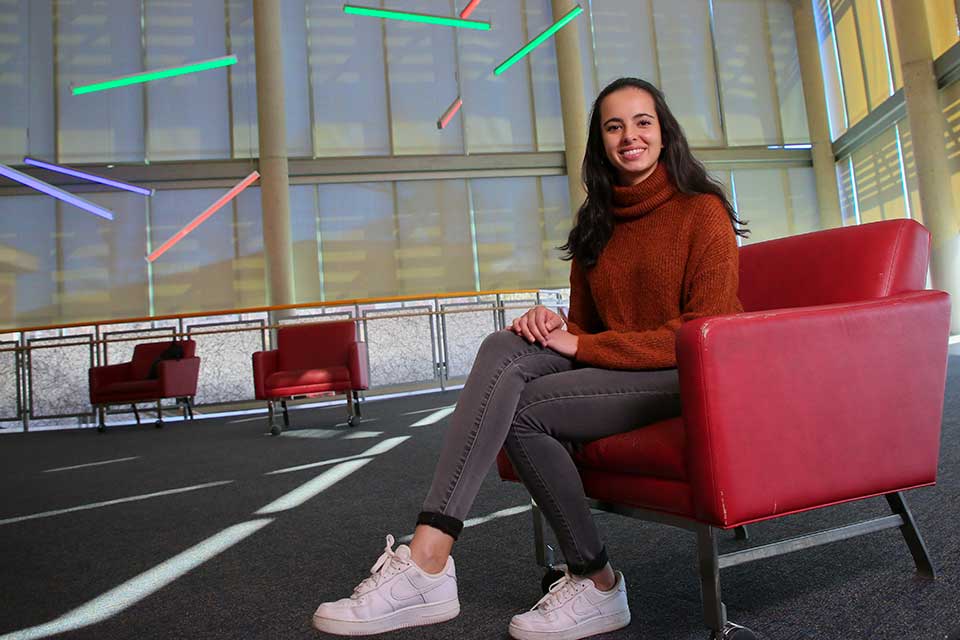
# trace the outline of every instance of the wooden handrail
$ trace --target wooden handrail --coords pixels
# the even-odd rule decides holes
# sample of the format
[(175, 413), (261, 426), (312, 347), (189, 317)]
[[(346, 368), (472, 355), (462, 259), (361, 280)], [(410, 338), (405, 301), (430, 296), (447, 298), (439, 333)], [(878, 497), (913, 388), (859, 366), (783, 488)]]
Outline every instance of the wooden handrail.
[(99, 325), (121, 324), (197, 317), (278, 311), (305, 308), (318, 308), (401, 302), (413, 300), (426, 300), (489, 295), (504, 295), (524, 293), (538, 293), (540, 289), (519, 289), (515, 290), (494, 290), (442, 293), (427, 295), (410, 295), (374, 298), (363, 298), (344, 300), (300, 303), (235, 309), (203, 311), (175, 314), (94, 321), (87, 321), (62, 324), (34, 326), (19, 328), (0, 328), (0, 334), (50, 330)]

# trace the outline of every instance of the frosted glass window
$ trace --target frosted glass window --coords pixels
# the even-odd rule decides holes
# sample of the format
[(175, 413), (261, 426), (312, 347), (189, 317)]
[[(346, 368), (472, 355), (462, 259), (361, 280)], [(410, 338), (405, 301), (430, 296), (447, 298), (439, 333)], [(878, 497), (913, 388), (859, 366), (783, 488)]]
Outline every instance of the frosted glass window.
[(924, 0), (933, 57), (935, 59), (944, 53), (958, 41), (957, 20), (955, 0)]
[[(437, 128), (436, 121), (459, 93), (456, 77), (454, 30), (427, 24), (393, 20), (385, 21), (391, 117), (394, 154), (461, 154), (464, 150), (463, 139), (459, 127)], [(450, 0), (387, 0), (384, 8), (438, 15), (451, 15), (452, 9)]]
[(312, 185), (296, 185), (290, 187), (291, 234), (293, 245), (294, 274), (296, 298), (297, 302), (322, 301), (321, 284), (321, 270), (319, 258), (316, 199), (316, 187)]
[(899, 47), (891, 4), (891, 0), (882, 0), (883, 17), (887, 41), (888, 51), (890, 55), (890, 63), (894, 84), (894, 91), (902, 88), (903, 84), (902, 72), (899, 51)]
[(58, 257), (56, 236), (57, 228), (56, 200), (45, 195), (2, 196), (0, 199), (0, 272), (0, 323), (11, 326), (54, 324), (59, 318), (56, 274)]
[(146, 252), (146, 201), (142, 196), (125, 192), (98, 192), (83, 194), (86, 198), (113, 211), (115, 215), (114, 221), (107, 221), (69, 205), (59, 204), (60, 227), (59, 250), (62, 262), (59, 275), (62, 286), (60, 302), (62, 318), (74, 321), (121, 317), (136, 317), (149, 315)]
[(475, 288), (469, 205), (465, 180), (399, 181), (396, 186), (397, 210), (396, 224), (398, 245), (396, 251), (397, 276), (398, 284), (395, 295), (471, 291)]
[(592, 10), (598, 83), (601, 88), (619, 77), (639, 77), (659, 86), (660, 82), (656, 46), (656, 39), (653, 29), (653, 13), (650, 0), (617, 0), (592, 3)]
[(886, 41), (881, 24), (881, 18), (877, 0), (856, 0), (856, 9), (858, 19), (861, 49), (863, 56), (871, 110), (883, 103), (891, 94), (889, 68), (887, 62)]
[[(252, 0), (227, 0), (227, 25), (229, 37), (229, 53), (236, 55), (239, 63), (228, 68), (232, 123), (231, 131), (233, 157), (240, 158), (256, 157), (259, 152), (258, 135), (256, 85), (255, 47)], [(282, 48), (288, 48), (285, 42)]]
[(654, 14), (656, 29), (658, 56), (663, 90), (671, 109), (681, 124), (691, 146), (722, 146), (723, 140), (716, 90), (717, 84), (709, 22), (709, 6), (701, 0), (654, 0)]
[(566, 176), (546, 176), (539, 178), (542, 195), (541, 212), (544, 229), (542, 247), (542, 257), (544, 265), (544, 278), (539, 287), (569, 287), (569, 262), (560, 259), (566, 253), (557, 248), (566, 243), (573, 221), (569, 199), (568, 181)]
[[(227, 204), (153, 262), (152, 268), (154, 289), (155, 312), (159, 315), (191, 311), (228, 309), (237, 306), (234, 285), (235, 231), (235, 212), (233, 206)], [(193, 190), (159, 190), (150, 202), (151, 216), (151, 250), (158, 247), (223, 195), (226, 189), (197, 189)]]
[(394, 209), (393, 185), (389, 183), (359, 183), (336, 185), (318, 185), (319, 224), (323, 265), (324, 300), (338, 300), (395, 295), (398, 286), (395, 251), (397, 244)]
[[(147, 83), (144, 87), (147, 98), (148, 128), (147, 155), (150, 160), (180, 160), (226, 158), (231, 157), (230, 113), (227, 80), (229, 72), (226, 67)], [(175, 2), (147, 2), (144, 24), (146, 32), (146, 68), (152, 69), (171, 67), (227, 55), (224, 4), (205, 0), (179, 0)], [(133, 59), (127, 48), (122, 50), (124, 58)], [(135, 6), (137, 4), (124, 1), (112, 4)], [(141, 91), (135, 87), (111, 91)]]
[(849, 156), (836, 164), (841, 215), (843, 226), (851, 226), (859, 223), (859, 218), (856, 209), (856, 198), (854, 180), (851, 167)]
[[(551, 38), (536, 48), (528, 55), (532, 78), (532, 91), (534, 104), (537, 151), (554, 151), (563, 149), (563, 131), (561, 105), (557, 67), (555, 39)], [(525, 0), (524, 6), (528, 36), (535, 37), (552, 24), (551, 0)]]
[[(491, 22), (491, 31), (457, 30), (456, 35), (459, 44), (460, 82), (464, 105), (459, 115), (454, 117), (465, 119), (468, 153), (534, 151), (529, 59), (521, 60), (499, 76), (493, 75), (492, 70), (515, 51), (522, 47), (530, 39), (524, 34), (521, 6), (514, 0), (484, 0), (471, 15), (471, 19)], [(461, 123), (454, 119), (440, 135), (457, 135)], [(451, 95), (444, 104), (434, 109), (437, 119), (457, 95)], [(437, 136), (437, 131), (435, 126), (431, 136)]]
[(815, 0), (814, 5), (814, 15), (818, 40), (819, 55), (825, 88), (825, 93), (832, 141), (838, 138), (848, 129), (843, 100), (843, 91), (836, 52), (836, 45), (831, 23), (829, 0)]
[(907, 217), (899, 155), (895, 129), (888, 129), (873, 139), (870, 143), (859, 149), (852, 156), (857, 187), (858, 203), (861, 223), (873, 222), (887, 219)]
[(752, 243), (791, 235), (791, 213), (787, 206), (787, 196), (786, 189), (789, 185), (784, 170), (779, 169), (733, 170), (733, 179), (736, 185), (736, 190), (738, 209), (738, 217), (749, 221), (750, 236), (744, 241)]
[(216, 214), (228, 213), (230, 206), (235, 210), (235, 221), (234, 228), (236, 250), (234, 260), (234, 285), (236, 292), (237, 306), (242, 307), (262, 306), (270, 303), (267, 296), (266, 268), (264, 254), (262, 203), (262, 193), (260, 187), (252, 186), (240, 193), (232, 203)]
[(366, 17), (345, 15), (342, 10), (343, 2), (338, 0), (307, 0), (310, 79), (313, 106), (314, 152), (317, 157), (341, 156), (390, 155), (391, 145), (388, 118), (389, 104), (385, 81), (384, 21)]
[(540, 210), (537, 189), (537, 178), (516, 178), (476, 179), (471, 182), (475, 216), (481, 290), (525, 288), (536, 288), (542, 285), (546, 276), (543, 255), (543, 246), (545, 238), (542, 218), (536, 213)]
[[(59, 160), (65, 162), (135, 162), (144, 160), (144, 118), (143, 85), (136, 85), (78, 96), (72, 96), (71, 85), (83, 85), (143, 71), (140, 34), (140, 4), (124, 0), (110, 0), (106, 2), (58, 2), (56, 6), (56, 40), (58, 116), (57, 143)], [(182, 105), (193, 101), (184, 100), (176, 105), (176, 111), (183, 112)]]
[(836, 41), (838, 50), (849, 126), (854, 125), (867, 115), (869, 111), (859, 40), (857, 36), (855, 9), (852, 0), (831, 0)]
[(53, 81), (52, 76), (53, 45), (50, 25), (52, 21), (50, 1), (15, 0), (0, 3), (0, 162), (18, 165), (26, 154), (54, 159)]
[(810, 141), (796, 38), (796, 33), (790, 3), (782, 0), (767, 0), (766, 5), (770, 43), (773, 59), (782, 133), (782, 143), (787, 144), (804, 143)]
[(787, 204), (791, 212), (791, 235), (810, 232), (822, 228), (819, 216), (815, 174), (812, 167), (799, 167), (787, 169), (788, 187), (788, 195)]
[(775, 79), (768, 43), (764, 0), (718, 0), (714, 3), (720, 83), (728, 143), (730, 146), (780, 144), (781, 138), (779, 116), (776, 110)]

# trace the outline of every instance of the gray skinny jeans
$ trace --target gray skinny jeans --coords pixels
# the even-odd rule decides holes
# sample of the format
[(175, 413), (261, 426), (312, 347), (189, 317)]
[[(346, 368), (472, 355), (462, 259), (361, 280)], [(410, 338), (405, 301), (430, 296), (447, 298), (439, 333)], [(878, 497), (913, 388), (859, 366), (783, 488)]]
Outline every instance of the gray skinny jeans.
[(679, 385), (677, 370), (629, 371), (582, 367), (570, 359), (506, 330), (491, 333), (482, 344), (450, 420), (431, 487), (417, 522), (430, 525), (456, 538), (485, 477), (503, 446), (518, 474), (553, 529), (572, 574), (585, 575), (601, 569), (607, 562), (606, 552), (586, 503), (583, 487), (567, 447), (572, 443), (584, 443), (680, 415)]

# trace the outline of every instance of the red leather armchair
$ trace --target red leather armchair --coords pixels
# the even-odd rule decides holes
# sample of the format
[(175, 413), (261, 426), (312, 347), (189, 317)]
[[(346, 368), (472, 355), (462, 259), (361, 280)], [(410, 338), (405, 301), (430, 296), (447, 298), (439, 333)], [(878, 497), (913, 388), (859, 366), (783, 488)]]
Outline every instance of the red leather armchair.
[(354, 320), (286, 325), (277, 330), (277, 349), (253, 353), (253, 370), (256, 398), (268, 401), (270, 433), (277, 436), (283, 430), (274, 422), (275, 402), (280, 399), (283, 410), (284, 426), (289, 426), (288, 399), (333, 393), (345, 393), (347, 397), (348, 423), (351, 427), (360, 415), (358, 391), (369, 388), (368, 361), (366, 343), (357, 340)]
[(175, 341), (183, 350), (182, 358), (163, 359), (163, 355), (174, 343), (170, 341), (136, 344), (131, 362), (89, 368), (89, 387), (90, 401), (99, 414), (98, 432), (103, 432), (105, 428), (105, 412), (108, 405), (131, 404), (138, 424), (141, 420), (135, 403), (157, 402), (157, 418), (155, 426), (160, 429), (163, 425), (161, 399), (176, 398), (182, 403), (185, 417), (193, 418), (192, 404), (197, 388), (200, 358), (195, 356), (196, 344), (193, 340)]
[[(744, 246), (740, 253), (740, 298), (746, 312), (737, 315), (697, 319), (683, 325), (676, 336), (683, 416), (587, 444), (575, 458), (588, 497), (595, 508), (692, 530), (696, 535), (705, 621), (717, 638), (754, 638), (750, 631), (728, 622), (720, 591), (720, 569), (882, 529), (899, 528), (921, 576), (934, 578), (934, 568), (902, 492), (935, 483), (946, 372), (950, 303), (947, 293), (925, 289), (930, 235), (917, 221), (897, 220), (822, 231)], [(743, 525), (873, 496), (884, 496), (891, 513), (874, 519), (758, 547), (718, 555), (717, 531), (735, 529), (745, 538)], [(534, 509), (539, 563), (548, 566), (539, 511)], [(502, 479), (518, 479), (503, 451), (497, 461)]]

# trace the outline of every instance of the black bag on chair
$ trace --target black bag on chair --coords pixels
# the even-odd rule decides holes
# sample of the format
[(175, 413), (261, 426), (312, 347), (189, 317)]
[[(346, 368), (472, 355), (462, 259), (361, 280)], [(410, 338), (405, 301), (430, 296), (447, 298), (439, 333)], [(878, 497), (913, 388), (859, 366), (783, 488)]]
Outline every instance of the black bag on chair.
[(178, 341), (174, 340), (158, 357), (153, 363), (149, 372), (148, 379), (158, 379), (158, 366), (161, 361), (174, 359), (179, 360), (184, 357), (184, 350), (182, 344)]

